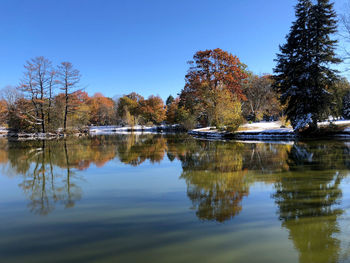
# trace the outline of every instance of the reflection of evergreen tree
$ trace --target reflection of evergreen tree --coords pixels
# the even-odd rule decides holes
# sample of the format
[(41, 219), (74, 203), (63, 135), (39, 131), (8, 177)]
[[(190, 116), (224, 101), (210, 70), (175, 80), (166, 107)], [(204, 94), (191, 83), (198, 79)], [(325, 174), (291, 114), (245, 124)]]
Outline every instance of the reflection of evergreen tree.
[(304, 170), (305, 168), (315, 170), (323, 170), (332, 169), (345, 170), (350, 168), (350, 155), (348, 154), (349, 148), (346, 144), (340, 141), (332, 141), (331, 143), (329, 142), (322, 143), (318, 142), (298, 143), (294, 144), (292, 148), (288, 157), (288, 162), (290, 169), (295, 170)]
[[(336, 262), (339, 260), (340, 246), (340, 241), (335, 236), (340, 230), (337, 220), (343, 211), (335, 206), (339, 203), (343, 193), (339, 187), (341, 182), (342, 177), (341, 173), (330, 170), (337, 164), (343, 164), (343, 159), (335, 160), (339, 157), (337, 151), (338, 148), (330, 145), (296, 144), (290, 153), (290, 162), (293, 173), (283, 174), (276, 185), (276, 192), (273, 196), (279, 208), (279, 214), (282, 221), (282, 225), (289, 230), (289, 235), (300, 254), (300, 262)], [(325, 155), (328, 151), (332, 152), (330, 156)], [(330, 159), (326, 162), (327, 157)]]

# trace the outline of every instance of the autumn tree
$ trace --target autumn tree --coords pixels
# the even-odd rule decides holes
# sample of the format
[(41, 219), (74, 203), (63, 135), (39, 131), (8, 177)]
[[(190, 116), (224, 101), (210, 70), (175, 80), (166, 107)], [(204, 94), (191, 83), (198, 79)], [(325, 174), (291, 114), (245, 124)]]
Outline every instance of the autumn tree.
[(166, 111), (165, 106), (163, 101), (159, 96), (155, 96), (151, 95), (147, 100), (141, 100), (140, 103), (140, 111), (144, 120), (145, 123), (149, 123), (158, 124), (165, 120), (166, 116)]
[(172, 124), (174, 124), (179, 123), (177, 117), (178, 110), (179, 106), (179, 102), (180, 100), (181, 99), (177, 98), (170, 102), (168, 100), (166, 101), (170, 103), (167, 104), (166, 119), (167, 123)]
[(193, 129), (196, 125), (196, 119), (195, 115), (191, 114), (190, 110), (186, 109), (185, 108), (180, 102), (180, 98), (176, 98), (171, 104), (167, 106), (166, 113), (166, 122), (170, 124), (178, 124), (182, 126), (182, 128), (187, 129), (185, 130)]
[(134, 92), (119, 98), (119, 99), (117, 103), (117, 113), (120, 118), (127, 124), (132, 126), (136, 125), (141, 114), (140, 107), (140, 102), (144, 100), (144, 98), (140, 95)]
[(20, 111), (16, 108), (16, 103), (19, 99), (23, 97), (23, 94), (16, 88), (11, 86), (7, 86), (1, 90), (0, 93), (0, 103), (1, 107), (0, 112), (0, 118), (2, 123), (6, 123), (11, 127), (10, 123), (12, 119), (18, 119), (18, 115)]
[(116, 118), (114, 110), (115, 109), (113, 100), (104, 96), (100, 93), (95, 93), (94, 96), (89, 99), (88, 104), (88, 105), (90, 109), (90, 124), (99, 125), (110, 125), (114, 123)]
[(218, 127), (222, 127), (226, 126), (228, 131), (235, 131), (242, 124), (243, 120), (240, 100), (233, 94), (229, 90), (222, 88), (217, 91), (215, 95), (216, 95), (217, 104), (214, 108), (213, 116), (213, 123)]
[(8, 110), (6, 101), (2, 99), (0, 99), (0, 124), (4, 125), (5, 124), (7, 123)]
[(63, 91), (64, 95), (64, 113), (63, 128), (65, 133), (67, 130), (67, 121), (68, 115), (72, 113), (75, 109), (76, 107), (76, 103), (72, 99), (74, 92), (78, 91), (78, 84), (80, 81), (81, 76), (79, 70), (75, 69), (74, 68), (71, 62), (63, 62), (58, 66), (58, 70), (57, 74), (59, 79), (60, 89)]
[[(90, 116), (90, 108), (88, 104), (90, 98), (87, 93), (81, 90), (77, 90), (71, 94), (70, 99), (71, 105), (75, 105), (73, 109), (70, 113), (70, 118), (67, 119), (67, 126), (79, 128), (83, 127), (89, 124)], [(65, 101), (66, 97), (64, 93), (61, 93), (54, 97), (54, 107), (53, 105), (55, 123), (52, 123), (57, 127), (63, 127), (64, 121)]]
[(246, 66), (240, 62), (238, 58), (227, 52), (220, 49), (199, 51), (194, 55), (193, 60), (189, 62), (190, 67), (185, 77), (186, 82), (185, 86), (180, 95), (180, 103), (205, 125), (215, 125), (215, 120), (213, 113), (218, 105), (217, 94), (219, 90), (226, 89), (239, 100), (245, 100), (246, 98), (242, 89), (242, 82), (247, 76), (245, 69)]

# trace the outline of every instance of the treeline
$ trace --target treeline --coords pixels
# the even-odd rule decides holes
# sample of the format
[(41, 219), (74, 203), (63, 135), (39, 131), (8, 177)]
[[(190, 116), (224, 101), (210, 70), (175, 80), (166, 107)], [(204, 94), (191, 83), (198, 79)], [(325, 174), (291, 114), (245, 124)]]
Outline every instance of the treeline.
[(0, 111), (0, 120), (2, 125), (6, 125), (11, 129), (15, 131), (36, 132), (55, 132), (59, 131), (66, 132), (83, 128), (89, 125), (110, 125), (123, 124), (127, 125), (144, 124), (158, 124), (164, 121), (166, 117), (166, 109), (162, 100), (159, 96), (150, 96), (147, 100), (135, 93), (133, 93), (118, 99), (114, 99), (106, 97), (99, 92), (90, 97), (80, 86), (80, 80), (81, 76), (79, 70), (75, 69), (70, 62), (63, 62), (57, 66), (53, 66), (51, 61), (43, 57), (36, 57), (26, 62), (24, 66), (25, 71), (19, 85), (15, 87), (9, 86), (1, 90)]
[[(220, 128), (226, 127), (230, 130), (235, 130), (244, 121), (276, 120), (281, 119), (284, 126), (286, 121), (284, 114), (285, 109), (280, 102), (280, 94), (273, 89), (275, 82), (273, 75), (266, 75), (258, 76), (247, 70), (245, 65), (235, 56), (220, 49), (197, 52), (192, 60), (187, 74), (185, 78), (186, 82), (185, 86), (177, 97), (169, 96), (165, 102), (158, 96), (151, 95), (146, 99), (142, 96), (134, 92), (119, 98), (108, 98), (99, 93), (89, 96), (79, 85), (80, 73), (70, 62), (64, 62), (54, 68), (51, 62), (43, 57), (38, 57), (26, 62), (24, 75), (18, 87), (6, 87), (1, 91), (0, 110), (0, 119), (3, 124), (16, 131), (37, 132), (67, 132), (73, 129), (81, 129), (90, 125), (127, 125), (131, 126), (140, 125), (179, 124), (188, 130), (197, 126), (216, 126)], [(333, 95), (332, 108), (332, 117), (350, 117), (350, 84), (345, 78), (336, 81), (329, 88)]]
[[(0, 110), (0, 120), (10, 128), (17, 131), (36, 132), (55, 132), (59, 130), (66, 132), (72, 129), (77, 129), (92, 125), (155, 125), (163, 123), (174, 124), (180, 124), (187, 128), (191, 128), (199, 124), (204, 125), (228, 125), (235, 121), (241, 122), (242, 112), (249, 119), (255, 120), (278, 115), (278, 107), (271, 103), (263, 105), (262, 100), (273, 93), (271, 87), (271, 80), (269, 76), (258, 77), (245, 71), (245, 67), (237, 58), (222, 50), (218, 49), (211, 51), (200, 51), (195, 54), (195, 65), (191, 65), (186, 80), (186, 85), (177, 98), (169, 96), (165, 104), (159, 96), (152, 95), (146, 99), (135, 92), (114, 99), (106, 97), (99, 92), (90, 97), (80, 86), (80, 72), (69, 62), (63, 62), (57, 66), (53, 66), (51, 61), (43, 57), (37, 57), (25, 62), (23, 76), (18, 86), (5, 88), (1, 91)], [(209, 71), (206, 77), (199, 75), (204, 73), (204, 67), (208, 67)], [(228, 67), (217, 70), (216, 65), (220, 64)], [(257, 94), (260, 88), (264, 96)], [(204, 60), (208, 60), (205, 66)], [(266, 105), (274, 105), (272, 108)]]

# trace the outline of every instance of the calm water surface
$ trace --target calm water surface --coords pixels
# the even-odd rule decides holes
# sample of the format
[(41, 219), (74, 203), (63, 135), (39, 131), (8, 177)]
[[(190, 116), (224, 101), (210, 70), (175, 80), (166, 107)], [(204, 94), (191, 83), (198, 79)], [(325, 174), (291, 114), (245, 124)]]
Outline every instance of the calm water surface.
[(121, 135), (42, 142), (14, 142), (0, 141), (0, 262), (236, 262), (350, 262), (350, 143), (338, 141), (329, 142), (323, 141), (304, 143), (300, 142), (287, 144), (266, 143), (217, 142), (194, 139), (185, 135), (170, 136), (152, 135)]

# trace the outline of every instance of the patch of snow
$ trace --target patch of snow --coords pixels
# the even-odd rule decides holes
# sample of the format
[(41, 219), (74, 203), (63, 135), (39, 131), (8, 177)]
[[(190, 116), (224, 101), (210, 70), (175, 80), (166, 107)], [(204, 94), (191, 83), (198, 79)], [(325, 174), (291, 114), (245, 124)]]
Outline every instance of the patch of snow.
[[(333, 124), (338, 125), (345, 125), (349, 124), (350, 126), (350, 120), (335, 120), (337, 121), (332, 121)], [(332, 122), (328, 121), (323, 121), (325, 122), (318, 122), (318, 124), (322, 126), (328, 125)]]
[(293, 141), (287, 141), (271, 140), (272, 141), (266, 140), (262, 140), (264, 141), (258, 140), (248, 140), (250, 141), (244, 140), (236, 140), (236, 142), (244, 143), (259, 144), (266, 144), (264, 143), (275, 144), (289, 145), (293, 145), (296, 143)]
[(277, 133), (281, 134), (288, 133), (293, 133), (293, 129), (289, 128), (278, 128), (276, 129), (256, 129), (252, 130), (240, 131), (236, 132), (236, 134), (241, 134), (258, 133), (266, 133), (264, 134), (273, 133)]
[(258, 122), (245, 124), (240, 127), (245, 128), (246, 128), (250, 130), (253, 129), (258, 129), (262, 130), (267, 129), (276, 129), (280, 128), (281, 124), (281, 122), (279, 121), (276, 121), (272, 122)]
[(131, 129), (133, 133), (137, 132), (146, 133), (146, 132), (153, 133), (157, 131), (157, 126), (148, 127), (144, 126), (137, 125), (137, 126), (130, 127), (132, 126), (127, 127), (113, 126), (94, 126), (89, 129), (90, 134), (100, 135), (117, 134), (126, 134), (131, 132)]

